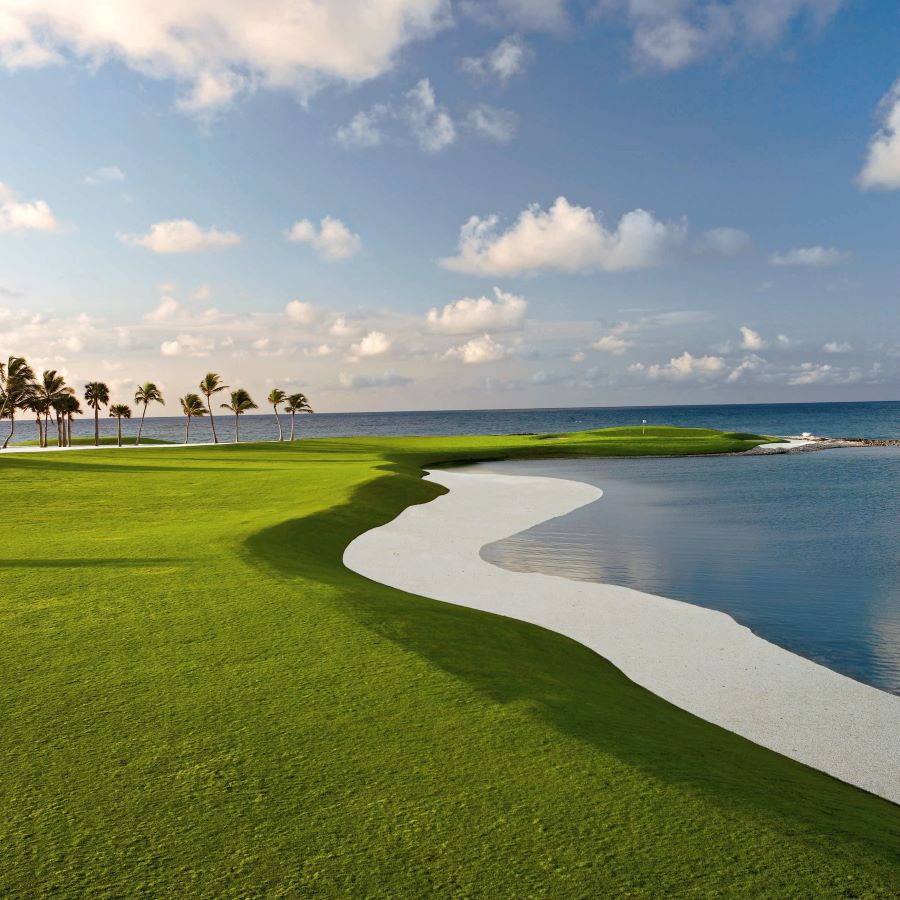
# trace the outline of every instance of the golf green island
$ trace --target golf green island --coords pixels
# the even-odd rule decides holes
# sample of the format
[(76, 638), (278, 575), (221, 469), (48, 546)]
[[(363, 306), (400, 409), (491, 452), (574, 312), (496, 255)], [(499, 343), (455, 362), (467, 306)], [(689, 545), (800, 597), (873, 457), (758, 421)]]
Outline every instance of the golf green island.
[(75, 448), (70, 452), (17, 452), (14, 444), (0, 456), (0, 491), (8, 516), (1, 559), (0, 895), (135, 897), (622, 897), (626, 896), (891, 897), (900, 893), (900, 806), (694, 715), (629, 679), (616, 665), (571, 638), (511, 617), (415, 595), (361, 576), (343, 564), (352, 542), (446, 493), (423, 474), (476, 461), (737, 454), (778, 439), (704, 429), (638, 426), (561, 434), (476, 437), (363, 437), (210, 445)]

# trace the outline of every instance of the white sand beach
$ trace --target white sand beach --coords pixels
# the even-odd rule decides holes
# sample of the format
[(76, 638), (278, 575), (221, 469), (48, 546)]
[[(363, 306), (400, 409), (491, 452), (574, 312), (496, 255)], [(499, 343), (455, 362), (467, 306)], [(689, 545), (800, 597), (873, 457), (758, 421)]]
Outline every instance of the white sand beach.
[(433, 471), (427, 476), (450, 491), (430, 503), (408, 508), (390, 523), (360, 536), (346, 550), (343, 561), (351, 569), (371, 579), (419, 595), (527, 621), (575, 639), (613, 663), (632, 680), (687, 711), (771, 749), (894, 802), (900, 804), (900, 697), (864, 685), (761, 639), (726, 614), (619, 586), (588, 583), (547, 575), (506, 571), (481, 559), (481, 547), (601, 498), (603, 492), (590, 485), (561, 479), (479, 473), (477, 468), (464, 471)]

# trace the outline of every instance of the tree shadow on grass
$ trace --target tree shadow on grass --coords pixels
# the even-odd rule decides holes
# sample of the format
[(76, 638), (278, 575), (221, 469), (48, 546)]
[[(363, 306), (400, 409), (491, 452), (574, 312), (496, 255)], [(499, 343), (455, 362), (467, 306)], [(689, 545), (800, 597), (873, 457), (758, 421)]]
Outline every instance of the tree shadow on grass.
[(847, 841), (890, 867), (900, 865), (900, 807), (788, 759), (686, 713), (630, 681), (609, 662), (572, 640), (529, 624), (415, 596), (372, 582), (342, 567), (343, 549), (363, 531), (389, 521), (410, 505), (427, 502), (445, 491), (440, 486), (422, 480), (417, 470), (392, 463), (381, 467), (386, 473), (358, 488), (350, 503), (305, 518), (288, 521), (256, 533), (244, 542), (249, 560), (288, 580), (299, 578), (330, 584), (339, 590), (343, 610), (374, 633), (420, 655), (500, 704), (519, 704), (557, 728), (669, 784), (678, 784), (728, 810), (742, 806), (751, 810), (755, 820), (815, 845), (832, 844), (836, 852), (846, 852)]
[(61, 569), (72, 568), (141, 568), (167, 566), (184, 563), (191, 561), (183, 558), (145, 558), (139, 559), (127, 558), (63, 558), (59, 559), (37, 558), (0, 559), (0, 569), (9, 568), (57, 568)]

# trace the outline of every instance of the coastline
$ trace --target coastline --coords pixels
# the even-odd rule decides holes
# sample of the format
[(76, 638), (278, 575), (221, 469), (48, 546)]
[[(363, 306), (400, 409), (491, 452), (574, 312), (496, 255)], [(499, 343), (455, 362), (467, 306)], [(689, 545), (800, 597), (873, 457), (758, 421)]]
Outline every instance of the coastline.
[[(557, 576), (507, 571), (480, 559), (481, 547), (598, 499), (603, 492), (589, 484), (557, 479), (440, 470), (426, 476), (449, 492), (427, 504), (410, 507), (388, 524), (359, 536), (344, 552), (344, 565), (363, 576), (408, 592), (529, 622), (576, 640), (616, 665), (628, 678), (679, 707), (754, 742), (891, 801), (900, 804), (900, 750), (895, 739), (900, 730), (900, 698), (855, 681), (761, 639), (726, 614), (619, 586), (573, 581)], [(804, 452), (798, 447), (781, 452)]]

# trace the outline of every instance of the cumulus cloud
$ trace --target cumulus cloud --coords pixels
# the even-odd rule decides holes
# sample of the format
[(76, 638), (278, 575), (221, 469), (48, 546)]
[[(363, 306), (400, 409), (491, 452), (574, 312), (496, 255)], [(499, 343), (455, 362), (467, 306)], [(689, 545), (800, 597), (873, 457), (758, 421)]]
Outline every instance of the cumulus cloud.
[(518, 120), (516, 114), (508, 110), (498, 109), (486, 104), (481, 104), (470, 110), (466, 119), (468, 126), (479, 136), (498, 144), (508, 143), (515, 135)]
[(384, 137), (382, 127), (384, 122), (391, 114), (390, 108), (385, 104), (377, 104), (369, 110), (357, 112), (348, 123), (338, 128), (336, 135), (338, 142), (346, 148), (370, 148), (379, 146), (382, 142)]
[(319, 312), (313, 304), (303, 301), (295, 300), (289, 302), (285, 307), (285, 315), (292, 321), (302, 326), (309, 326), (315, 323), (319, 316)]
[(612, 333), (601, 336), (590, 345), (594, 349), (609, 353), (613, 355), (622, 355), (628, 349), (633, 346), (633, 342), (620, 336), (616, 333)]
[(160, 349), (162, 355), (170, 357), (185, 356), (202, 358), (208, 356), (215, 347), (215, 341), (211, 338), (200, 334), (190, 333), (181, 333), (175, 339), (162, 342)]
[(363, 389), (384, 388), (403, 387), (412, 383), (414, 379), (390, 372), (381, 375), (371, 375), (340, 373), (339, 378), (339, 388), (344, 389)]
[(900, 80), (897, 80), (880, 104), (881, 126), (870, 141), (864, 164), (857, 177), (857, 183), (863, 190), (893, 190), (900, 189)]
[(437, 103), (434, 91), (428, 78), (424, 78), (413, 88), (406, 93), (403, 115), (421, 148), (429, 153), (438, 152), (455, 142), (457, 136), (454, 122), (446, 108)]
[(207, 111), (231, 102), (238, 92), (257, 87), (289, 90), (307, 98), (329, 80), (355, 85), (390, 70), (399, 50), (412, 41), (429, 36), (449, 23), (446, 0), (275, 0), (256, 0), (252, 3), (222, 2), (218, 0), (184, 0), (178, 3), (161, 3), (150, 0), (119, 0), (99, 6), (89, 3), (75, 4), (49, 0), (0, 0), (0, 65), (11, 70), (60, 64), (72, 58), (97, 66), (115, 59), (148, 77), (173, 79), (187, 88), (179, 104), (188, 111)]
[(504, 84), (511, 78), (524, 72), (533, 54), (530, 48), (520, 37), (513, 35), (504, 38), (494, 47), (489, 50), (481, 57), (467, 57), (462, 59), (460, 63), (462, 70), (481, 79), (494, 80)]
[(176, 299), (170, 296), (165, 296), (160, 299), (158, 306), (152, 311), (144, 316), (146, 321), (155, 323), (168, 321), (175, 317), (180, 311), (180, 305)]
[(352, 362), (364, 358), (382, 356), (390, 352), (393, 345), (392, 339), (385, 333), (381, 331), (370, 331), (356, 343), (351, 346), (349, 358)]
[(426, 319), (429, 329), (434, 332), (446, 334), (472, 334), (488, 331), (505, 331), (516, 330), (522, 326), (527, 308), (527, 302), (524, 298), (494, 287), (494, 301), (485, 296), (478, 298), (464, 298), (446, 305), (440, 311), (435, 307), (428, 311)]
[(441, 265), (455, 271), (481, 275), (517, 275), (548, 271), (574, 272), (603, 270), (612, 271), (652, 267), (660, 264), (685, 240), (686, 226), (684, 222), (662, 222), (645, 210), (637, 209), (625, 214), (614, 229), (607, 229), (591, 209), (570, 204), (565, 197), (559, 197), (547, 211), (536, 204), (523, 211), (514, 225), (505, 232), (498, 232), (498, 217), (494, 215), (483, 218), (473, 215), (460, 230), (458, 255), (441, 260)]
[(725, 360), (718, 356), (706, 356), (696, 357), (686, 351), (680, 356), (674, 357), (666, 364), (658, 364), (646, 365), (642, 363), (637, 363), (630, 366), (629, 371), (636, 374), (640, 374), (651, 380), (692, 381), (705, 381), (716, 377), (722, 373), (726, 367)]
[(362, 247), (360, 236), (352, 232), (340, 219), (326, 215), (320, 222), (318, 230), (309, 219), (297, 220), (286, 234), (288, 240), (295, 243), (309, 243), (321, 258), (330, 261), (338, 261), (351, 258), (359, 253)]
[(114, 165), (110, 165), (96, 169), (86, 174), (82, 180), (82, 183), (89, 186), (97, 186), (105, 183), (114, 182), (120, 182), (125, 180), (125, 175), (119, 167)]
[(60, 224), (46, 202), (42, 200), (19, 201), (16, 194), (8, 185), (0, 182), (0, 233), (10, 233), (30, 231), (36, 231), (48, 233), (60, 230)]
[(845, 341), (831, 341), (824, 344), (823, 350), (828, 353), (836, 354), (850, 352), (853, 348), (851, 344)]
[(173, 254), (201, 252), (235, 246), (242, 240), (239, 235), (231, 231), (221, 231), (214, 227), (204, 228), (198, 225), (195, 221), (187, 219), (161, 221), (152, 225), (145, 235), (119, 235), (120, 240), (129, 245), (142, 247), (158, 254)]
[(774, 252), (770, 258), (770, 265), (784, 267), (831, 267), (847, 261), (850, 257), (850, 252), (842, 251), (832, 247), (828, 248), (818, 245), (810, 247), (792, 249), (784, 252)]
[(743, 349), (756, 351), (764, 348), (765, 344), (760, 333), (747, 326), (743, 325), (739, 329), (742, 337), (740, 346)]
[(311, 357), (318, 357), (320, 358), (332, 355), (333, 351), (332, 347), (327, 344), (321, 344), (314, 347), (308, 347), (304, 349), (304, 355)]
[(844, 384), (854, 383), (862, 379), (862, 373), (857, 368), (845, 369), (836, 368), (830, 364), (820, 364), (809, 362), (805, 362), (800, 365), (798, 372), (789, 378), (788, 384), (794, 386), (800, 386), (819, 383)]
[(489, 334), (485, 333), (479, 337), (472, 339), (461, 345), (449, 349), (445, 354), (446, 359), (457, 359), (467, 364), (479, 364), (497, 361), (509, 354), (507, 348), (495, 341)]
[(680, 69), (713, 55), (732, 53), (744, 50), (764, 50), (772, 47), (805, 23), (821, 29), (836, 13), (845, 0), (732, 0), (728, 2), (708, 3), (703, 0), (664, 0), (657, 2), (642, 0), (602, 0), (596, 7), (599, 15), (624, 21), (631, 30), (633, 56), (638, 66), (644, 69), (666, 72)]
[(729, 383), (734, 383), (743, 379), (746, 375), (761, 372), (767, 367), (767, 361), (754, 353), (744, 358), (728, 375), (726, 381)]

